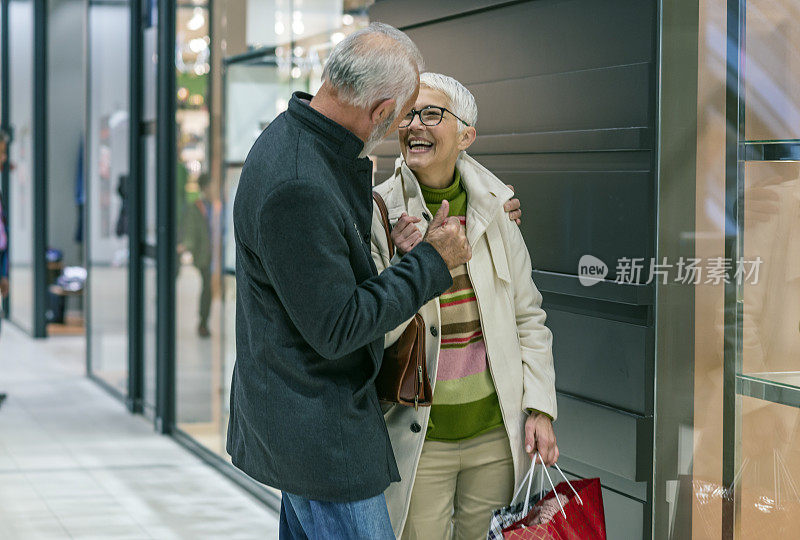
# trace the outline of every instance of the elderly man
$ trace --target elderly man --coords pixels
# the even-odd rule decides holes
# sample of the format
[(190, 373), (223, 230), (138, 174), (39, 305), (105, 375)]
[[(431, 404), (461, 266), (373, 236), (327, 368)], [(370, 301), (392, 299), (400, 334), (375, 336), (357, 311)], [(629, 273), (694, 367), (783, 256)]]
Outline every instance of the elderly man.
[(245, 161), (233, 209), (237, 255), (237, 357), (233, 375), (227, 448), (234, 465), (256, 480), (282, 491), (281, 538), (393, 538), (383, 493), (389, 483), (400, 479), (374, 386), (383, 351), (383, 334), (410, 318), (421, 306), (451, 287), (450, 268), (463, 264), (472, 255), (461, 225), (438, 214), (424, 240), (393, 267), (378, 275), (369, 250), (372, 214), (370, 150), (408, 113), (418, 94), (422, 57), (407, 35), (387, 25), (374, 24), (349, 36), (334, 49), (323, 73), (323, 84), (316, 96), (295, 92), (285, 113), (278, 116), (258, 138)]

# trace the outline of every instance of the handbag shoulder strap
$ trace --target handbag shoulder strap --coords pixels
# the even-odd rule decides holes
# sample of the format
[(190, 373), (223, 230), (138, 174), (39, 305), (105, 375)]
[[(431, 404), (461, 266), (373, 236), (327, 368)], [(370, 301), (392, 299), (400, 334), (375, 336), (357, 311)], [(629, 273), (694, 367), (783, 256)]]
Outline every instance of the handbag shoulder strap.
[(391, 228), (388, 216), (388, 210), (384, 201), (380, 194), (373, 190), (372, 194), (375, 204), (377, 205), (380, 212), (383, 225), (386, 234), (389, 252), (389, 259), (393, 258), (395, 250), (395, 247), (391, 237)]

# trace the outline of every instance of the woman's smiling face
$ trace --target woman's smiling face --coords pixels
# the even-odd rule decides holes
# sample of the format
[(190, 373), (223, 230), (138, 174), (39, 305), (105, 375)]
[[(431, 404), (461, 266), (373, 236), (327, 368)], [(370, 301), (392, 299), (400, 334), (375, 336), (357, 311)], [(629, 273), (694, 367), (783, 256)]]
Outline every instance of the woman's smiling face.
[[(440, 123), (435, 126), (427, 126), (422, 123), (418, 114), (414, 117), (413, 121), (408, 127), (399, 128), (398, 132), (402, 155), (411, 170), (418, 174), (426, 174), (439, 173), (452, 175), (453, 171), (446, 172), (446, 168), (453, 169), (460, 151), (470, 145), (464, 146), (465, 132), (473, 128), (466, 128), (460, 133), (458, 127), (459, 120), (450, 113), (445, 112)], [(418, 111), (428, 106), (451, 108), (448, 97), (441, 91), (422, 86), (413, 108)]]

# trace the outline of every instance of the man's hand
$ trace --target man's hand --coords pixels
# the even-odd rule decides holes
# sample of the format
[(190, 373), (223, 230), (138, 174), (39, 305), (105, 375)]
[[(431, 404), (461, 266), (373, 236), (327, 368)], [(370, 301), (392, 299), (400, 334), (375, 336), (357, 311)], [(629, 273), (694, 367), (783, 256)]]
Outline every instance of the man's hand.
[(4, 278), (0, 278), (0, 298), (4, 298), (8, 296), (9, 288), (9, 283), (8, 278), (2, 277)]
[[(504, 211), (507, 212), (510, 220), (515, 221), (519, 226), (521, 223), (521, 217), (522, 213), (520, 208), (521, 204), (518, 198), (512, 198), (504, 204)], [(506, 186), (514, 192), (515, 190), (513, 186), (509, 184)]]
[(391, 236), (393, 242), (399, 254), (403, 255), (408, 252), (424, 238), (419, 230), (414, 224), (421, 221), (419, 217), (414, 216), (410, 216), (403, 212), (400, 218), (392, 229)]
[(544, 414), (533, 412), (527, 419), (525, 425), (526, 445), (524, 450), (531, 456), (538, 451), (546, 466), (551, 466), (556, 463), (559, 457), (559, 451), (556, 443), (556, 439), (550, 418)]
[(450, 270), (471, 260), (471, 248), (467, 240), (465, 231), (457, 217), (448, 218), (449, 208), (449, 202), (445, 199), (429, 226), (426, 234), (423, 240), (429, 242), (441, 255)]

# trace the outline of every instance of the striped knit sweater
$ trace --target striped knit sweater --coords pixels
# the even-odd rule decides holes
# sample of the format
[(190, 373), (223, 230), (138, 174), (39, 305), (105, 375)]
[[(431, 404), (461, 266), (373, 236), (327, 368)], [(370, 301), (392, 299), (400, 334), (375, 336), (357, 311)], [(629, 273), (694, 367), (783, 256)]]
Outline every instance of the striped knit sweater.
[[(451, 270), (453, 285), (440, 297), (441, 319), (441, 349), (439, 354), (435, 388), (426, 438), (430, 440), (447, 441), (458, 441), (474, 437), (503, 425), (499, 402), (489, 368), (475, 293), (467, 273), (466, 263)], [(428, 210), (435, 215), (444, 199), (450, 203), (450, 216), (458, 216), (464, 226), (468, 195), (461, 184), (460, 174), (456, 171), (453, 184), (443, 189), (434, 189), (420, 185)]]

